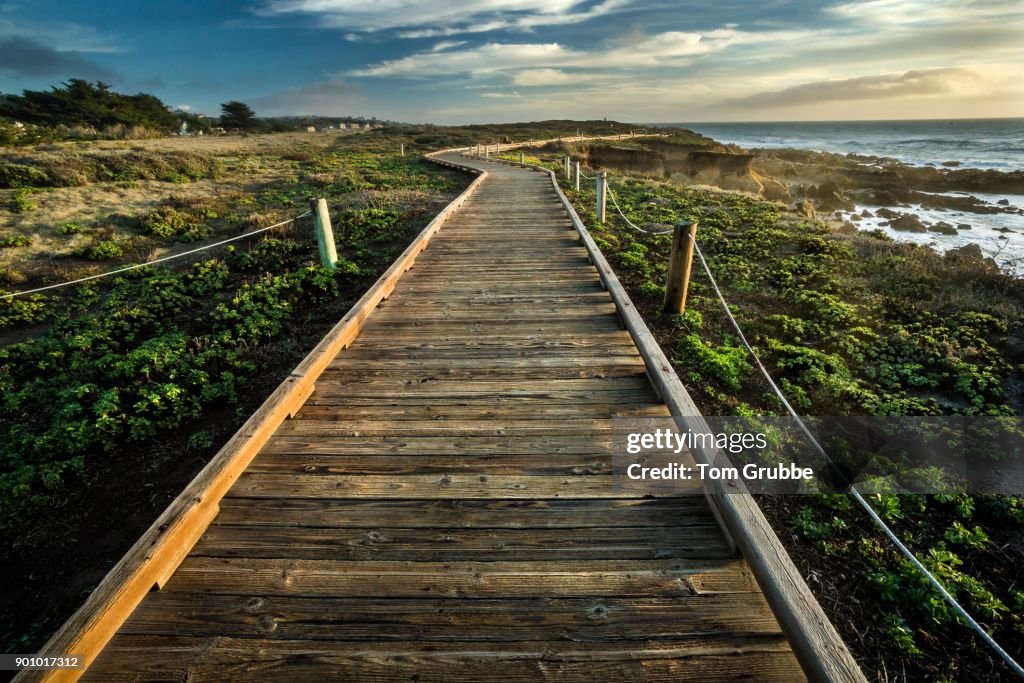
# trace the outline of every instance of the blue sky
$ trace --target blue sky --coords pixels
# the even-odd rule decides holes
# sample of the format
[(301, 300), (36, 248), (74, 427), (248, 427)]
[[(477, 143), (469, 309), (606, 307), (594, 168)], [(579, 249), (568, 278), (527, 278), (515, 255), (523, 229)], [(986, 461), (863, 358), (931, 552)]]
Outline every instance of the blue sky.
[(124, 92), (151, 91), (170, 105), (214, 115), (224, 100), (244, 99), (260, 114), (360, 115), (414, 122), (456, 123), (604, 117), (633, 121), (800, 120), (1024, 116), (1024, 1), (977, 0), (707, 0), (692, 2), (620, 0), (481, 0), (474, 2), (415, 0), (273, 0), (163, 1), (0, 0), (0, 92), (45, 88), (71, 77), (103, 80)]

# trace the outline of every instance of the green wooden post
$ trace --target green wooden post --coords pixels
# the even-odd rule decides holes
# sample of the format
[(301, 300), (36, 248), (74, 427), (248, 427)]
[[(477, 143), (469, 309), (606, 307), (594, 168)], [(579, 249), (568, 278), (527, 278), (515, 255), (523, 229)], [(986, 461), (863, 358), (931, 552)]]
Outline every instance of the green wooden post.
[(314, 222), (320, 257), (323, 265), (334, 270), (338, 259), (326, 198), (310, 199), (311, 210)]

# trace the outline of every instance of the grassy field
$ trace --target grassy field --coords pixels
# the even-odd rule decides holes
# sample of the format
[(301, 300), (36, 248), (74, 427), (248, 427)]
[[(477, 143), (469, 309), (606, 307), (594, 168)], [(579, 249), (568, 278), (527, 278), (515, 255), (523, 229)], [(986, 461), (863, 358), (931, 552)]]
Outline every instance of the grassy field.
[[(941, 255), (925, 247), (897, 243), (875, 233), (837, 234), (822, 222), (804, 219), (750, 195), (618, 174), (611, 182), (624, 212), (636, 225), (652, 232), (668, 230), (680, 219), (699, 221), (698, 241), (747, 336), (792, 403), (806, 415), (947, 416), (1018, 416), (1024, 406), (1021, 335), (1024, 330), (1024, 283), (985, 260)], [(961, 624), (950, 608), (845, 495), (764, 496), (759, 501), (822, 604), (872, 679), (909, 681), (1001, 680), (1010, 674), (993, 653)], [(646, 235), (627, 227), (610, 206), (606, 225), (597, 223), (592, 182), (575, 191), (563, 180), (565, 189), (705, 416), (780, 415), (784, 411), (742, 346), (703, 273), (694, 275), (687, 312), (681, 316), (661, 313), (672, 234)], [(953, 487), (944, 495), (892, 495), (893, 479), (874, 480), (870, 503), (979, 621), (1019, 659), (1024, 651), (1024, 497), (970, 495)], [(563, 149), (539, 150), (530, 155), (533, 161), (560, 171)], [(988, 449), (991, 468), (1000, 454)]]

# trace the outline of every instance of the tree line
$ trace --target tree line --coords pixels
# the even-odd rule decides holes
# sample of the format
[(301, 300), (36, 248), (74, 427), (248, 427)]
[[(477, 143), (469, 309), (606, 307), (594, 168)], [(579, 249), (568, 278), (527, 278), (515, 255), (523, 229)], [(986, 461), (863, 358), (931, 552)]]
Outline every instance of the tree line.
[(45, 91), (24, 90), (21, 95), (0, 94), (0, 117), (51, 128), (80, 126), (102, 131), (120, 126), (145, 128), (164, 133), (178, 132), (184, 122), (190, 132), (207, 131), (219, 127), (229, 131), (264, 132), (294, 130), (305, 124), (301, 118), (260, 119), (248, 104), (237, 100), (222, 103), (220, 118), (205, 117), (179, 110), (173, 110), (154, 95), (145, 93), (128, 95), (114, 91), (109, 84), (75, 78)]

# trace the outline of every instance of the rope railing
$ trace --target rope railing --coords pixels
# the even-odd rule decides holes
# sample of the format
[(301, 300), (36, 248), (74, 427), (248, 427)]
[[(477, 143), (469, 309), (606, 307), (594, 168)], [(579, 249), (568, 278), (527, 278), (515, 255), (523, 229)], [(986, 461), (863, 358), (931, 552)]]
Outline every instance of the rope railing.
[[(988, 634), (936, 577), (897, 536), (855, 487), (853, 483), (849, 483), (845, 489), (881, 531), (941, 595), (946, 602), (987, 645), (1019, 676), (1024, 678), (1024, 669), (993, 637)], [(705, 257), (695, 239), (691, 238), (692, 244), (711, 285), (736, 333), (774, 393), (818, 453), (823, 457), (830, 467), (836, 467), (834, 462), (793, 407), (772, 377), (749, 342), (718, 285)]]
[(310, 215), (311, 210), (279, 223), (183, 252), (159, 258), (142, 263), (134, 264), (111, 271), (87, 276), (64, 282), (26, 290), (0, 295), (0, 300), (11, 299), (20, 296), (43, 292), (132, 271), (187, 256), (243, 239), (287, 225)]
[(658, 231), (651, 231), (641, 228), (630, 221), (628, 217), (623, 212), (618, 203), (614, 192), (610, 186), (607, 187), (608, 194), (612, 201), (612, 203), (618, 213), (627, 226), (641, 233), (651, 235), (659, 235), (671, 233), (675, 229), (670, 229)]

